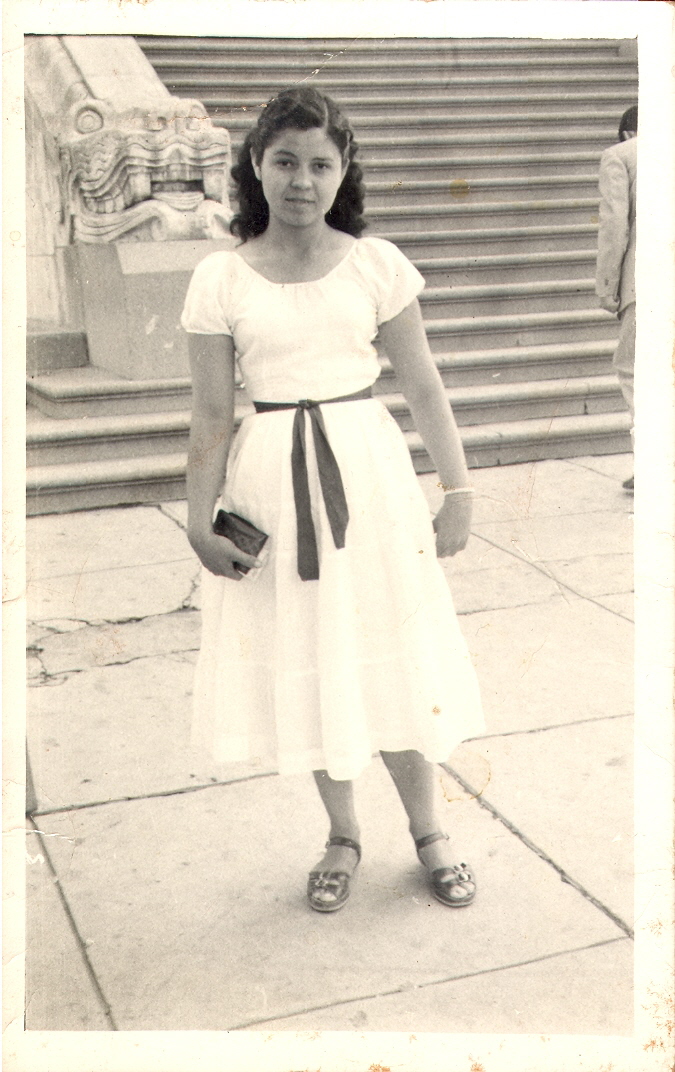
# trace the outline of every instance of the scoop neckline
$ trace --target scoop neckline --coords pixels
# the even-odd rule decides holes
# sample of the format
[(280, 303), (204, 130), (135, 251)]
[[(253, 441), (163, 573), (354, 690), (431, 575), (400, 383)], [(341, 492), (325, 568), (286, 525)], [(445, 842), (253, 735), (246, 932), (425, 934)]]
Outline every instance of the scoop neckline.
[(318, 283), (327, 279), (340, 268), (341, 268), (350, 257), (361, 239), (355, 238), (352, 244), (347, 252), (335, 266), (322, 276), (312, 280), (289, 282), (281, 282), (273, 281), (269, 279), (250, 265), (235, 249), (231, 251), (237, 258), (241, 262), (255, 275), (262, 280), (272, 286), (283, 287), (288, 287), (305, 286)]

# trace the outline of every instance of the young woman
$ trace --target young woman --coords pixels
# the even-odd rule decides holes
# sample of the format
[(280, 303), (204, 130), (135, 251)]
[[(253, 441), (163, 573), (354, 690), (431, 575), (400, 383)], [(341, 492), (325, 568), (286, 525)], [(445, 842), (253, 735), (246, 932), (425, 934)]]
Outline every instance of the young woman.
[[(450, 906), (468, 905), (475, 895), (475, 880), (468, 866), (453, 859), (436, 815), (434, 762), (445, 761), (458, 743), (483, 731), (478, 687), (437, 556), (453, 555), (468, 542), (472, 501), (461, 441), (427, 342), (417, 299), (424, 279), (396, 247), (377, 237), (363, 237), (363, 189), (353, 133), (333, 101), (309, 87), (286, 90), (270, 101), (246, 139), (233, 172), (240, 208), (231, 225), (241, 245), (206, 257), (194, 272), (181, 323), (190, 334), (193, 410), (188, 469), (189, 539), (203, 566), (203, 636), (195, 683), (195, 724), (199, 737), (220, 760), (272, 760), (282, 774), (312, 771), (331, 826), (325, 854), (308, 878), (310, 907), (328, 913), (344, 906), (361, 852), (351, 784), (379, 749), (406, 809), (411, 833), (437, 899)], [(396, 421), (369, 392), (381, 369), (372, 342), (378, 333), (447, 496), (433, 523)], [(212, 530), (216, 501), (270, 535), (258, 561)], [(257, 413), (245, 417), (233, 443), (235, 354)], [(234, 564), (252, 567), (244, 576)]]

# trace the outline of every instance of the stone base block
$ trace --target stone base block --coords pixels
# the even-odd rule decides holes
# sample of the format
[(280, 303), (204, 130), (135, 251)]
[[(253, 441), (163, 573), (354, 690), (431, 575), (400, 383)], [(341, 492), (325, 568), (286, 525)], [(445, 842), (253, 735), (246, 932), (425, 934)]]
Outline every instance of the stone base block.
[(198, 263), (209, 253), (234, 247), (235, 238), (228, 237), (209, 240), (154, 242), (125, 242), (96, 245), (78, 244), (85, 318), (90, 360), (93, 365), (132, 380), (188, 376), (189, 372), (187, 338), (180, 325), (180, 317), (191, 274)]
[(43, 331), (33, 331), (29, 329), (26, 339), (26, 368), (29, 375), (44, 373), (66, 368), (81, 368), (88, 365), (87, 339), (84, 332), (63, 330)]

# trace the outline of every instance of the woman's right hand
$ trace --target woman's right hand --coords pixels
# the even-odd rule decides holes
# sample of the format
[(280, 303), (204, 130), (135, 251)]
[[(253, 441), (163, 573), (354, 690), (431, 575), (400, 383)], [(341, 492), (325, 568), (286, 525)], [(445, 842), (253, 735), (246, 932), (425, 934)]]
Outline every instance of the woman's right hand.
[(188, 533), (188, 539), (193, 549), (206, 569), (214, 575), (240, 581), (245, 575), (235, 568), (234, 562), (253, 568), (259, 568), (260, 564), (256, 558), (238, 549), (234, 543), (225, 537), (211, 532)]

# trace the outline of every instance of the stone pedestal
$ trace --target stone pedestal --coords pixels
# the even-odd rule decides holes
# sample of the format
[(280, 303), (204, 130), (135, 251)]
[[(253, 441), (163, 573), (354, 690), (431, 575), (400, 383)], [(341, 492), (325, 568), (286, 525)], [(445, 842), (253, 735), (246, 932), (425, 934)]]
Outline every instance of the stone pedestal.
[(231, 161), (230, 137), (225, 128), (214, 126), (201, 101), (174, 97), (160, 80), (133, 37), (122, 35), (34, 35), (25, 40), (27, 216), (29, 367), (36, 374), (87, 362), (120, 376), (134, 380), (187, 376), (187, 341), (178, 323), (191, 271), (209, 251), (231, 247), (228, 183)]
[(222, 239), (188, 240), (161, 242), (122, 242), (97, 245), (77, 244), (90, 363), (126, 379), (139, 380), (189, 376), (187, 336), (180, 326), (180, 318), (187, 289), (194, 268), (210, 252), (234, 248), (235, 238), (227, 237)]

